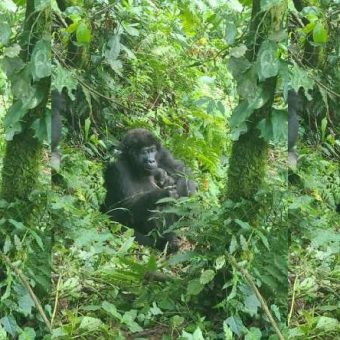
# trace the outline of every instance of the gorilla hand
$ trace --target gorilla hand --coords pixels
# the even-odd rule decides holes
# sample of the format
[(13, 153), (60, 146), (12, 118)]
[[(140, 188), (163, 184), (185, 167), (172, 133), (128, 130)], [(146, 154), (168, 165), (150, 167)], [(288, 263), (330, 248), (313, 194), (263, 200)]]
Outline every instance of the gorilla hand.
[(168, 174), (164, 169), (160, 168), (157, 168), (152, 170), (152, 174), (154, 178), (157, 185), (162, 188), (165, 188), (173, 186), (175, 183), (174, 179), (170, 176)]

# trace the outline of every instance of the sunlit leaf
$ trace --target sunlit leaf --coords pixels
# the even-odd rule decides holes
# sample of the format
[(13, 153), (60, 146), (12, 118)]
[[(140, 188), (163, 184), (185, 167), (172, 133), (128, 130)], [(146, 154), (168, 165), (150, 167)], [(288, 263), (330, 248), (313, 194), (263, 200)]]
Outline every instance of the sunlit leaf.
[(38, 41), (34, 48), (32, 55), (32, 71), (33, 79), (36, 80), (47, 77), (51, 75), (51, 71), (50, 50), (50, 42), (49, 42), (45, 40), (42, 40)]
[(262, 338), (262, 334), (260, 329), (258, 328), (252, 327), (248, 330), (250, 331), (245, 335), (244, 340), (261, 340)]
[(18, 56), (21, 50), (21, 48), (19, 44), (13, 44), (13, 45), (8, 47), (4, 49), (3, 55), (10, 58), (14, 58), (14, 57)]
[(319, 43), (322, 44), (327, 42), (328, 40), (328, 33), (325, 27), (319, 22), (317, 22), (313, 30), (313, 40), (315, 43)]
[(225, 33), (225, 38), (226, 42), (230, 45), (234, 43), (237, 33), (237, 29), (233, 21), (228, 21), (226, 22)]
[(33, 328), (27, 327), (26, 326), (20, 334), (18, 340), (35, 340), (36, 338), (36, 334)]
[(213, 270), (209, 269), (202, 272), (200, 278), (200, 283), (204, 285), (205, 285), (211, 281), (212, 281), (215, 276), (215, 272)]
[(76, 32), (76, 39), (79, 44), (88, 44), (91, 40), (91, 31), (87, 24), (85, 22), (81, 22), (78, 26)]
[(15, 3), (11, 0), (2, 0), (0, 3), (0, 9), (4, 11), (4, 12), (8, 11), (11, 12), (15, 12), (17, 9), (17, 7)]
[(11, 29), (10, 25), (6, 22), (0, 22), (0, 44), (5, 45), (8, 43), (10, 37), (12, 32)]
[(262, 80), (273, 77), (277, 75), (279, 70), (279, 61), (276, 57), (275, 54), (277, 50), (277, 46), (273, 41), (266, 40), (262, 44), (258, 54), (257, 61), (257, 69), (258, 75), (260, 80)]
[(187, 295), (197, 295), (201, 292), (204, 287), (203, 283), (202, 285), (199, 279), (194, 279), (190, 281), (187, 287)]
[(78, 328), (89, 331), (94, 331), (99, 329), (103, 326), (103, 322), (100, 319), (86, 316), (84, 316), (83, 318), (82, 316), (81, 322)]

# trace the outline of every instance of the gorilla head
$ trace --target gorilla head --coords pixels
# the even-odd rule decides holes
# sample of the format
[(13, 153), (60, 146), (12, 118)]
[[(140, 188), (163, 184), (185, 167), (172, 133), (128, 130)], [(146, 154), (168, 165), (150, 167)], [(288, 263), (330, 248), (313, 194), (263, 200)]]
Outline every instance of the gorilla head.
[(124, 137), (120, 145), (120, 149), (122, 152), (122, 156), (126, 158), (130, 165), (140, 173), (151, 174), (153, 170), (158, 168), (158, 154), (160, 150), (160, 144), (158, 140), (148, 131), (144, 129), (139, 128), (130, 130)]

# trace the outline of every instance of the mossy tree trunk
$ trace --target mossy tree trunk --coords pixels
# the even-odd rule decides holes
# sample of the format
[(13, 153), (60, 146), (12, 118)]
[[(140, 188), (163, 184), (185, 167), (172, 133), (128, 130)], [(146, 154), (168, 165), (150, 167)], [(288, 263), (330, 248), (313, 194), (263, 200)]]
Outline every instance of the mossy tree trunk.
[[(30, 85), (33, 84), (41, 96), (40, 100), (40, 104), (26, 113), (20, 122), (22, 128), (21, 132), (15, 135), (12, 140), (7, 141), (4, 155), (2, 172), (1, 193), (1, 197), (10, 203), (19, 200), (23, 202), (24, 211), (19, 218), (24, 222), (29, 220), (34, 207), (34, 203), (30, 204), (29, 197), (30, 193), (36, 188), (39, 176), (42, 159), (42, 142), (35, 137), (35, 132), (32, 127), (32, 123), (38, 118), (42, 118), (45, 113), (49, 93), (50, 83), (50, 77), (49, 76), (37, 80), (29, 79)], [(19, 39), (21, 50), (20, 58), (25, 63), (29, 63), (33, 50), (36, 43), (49, 29), (50, 22), (48, 9), (43, 12), (35, 10), (34, 0), (27, 0), (24, 26), (24, 30)], [(13, 103), (22, 99), (16, 97), (16, 93), (13, 93)], [(18, 220), (18, 215), (13, 217)], [(10, 78), (13, 84), (14, 80)]]
[[(243, 134), (233, 143), (232, 148), (228, 173), (227, 198), (235, 202), (246, 200), (248, 207), (242, 211), (234, 210), (236, 216), (251, 223), (255, 223), (257, 214), (261, 206), (255, 199), (255, 195), (262, 186), (266, 170), (266, 166), (268, 161), (268, 142), (261, 137), (260, 132), (257, 126), (262, 119), (268, 118), (272, 108), (276, 86), (277, 77), (274, 76), (261, 81), (257, 80), (257, 88), (261, 88), (268, 98), (265, 104), (260, 108), (255, 110), (247, 120), (247, 132)], [(281, 29), (284, 11), (284, 4), (281, 8), (275, 7), (268, 11), (261, 11), (260, 6), (260, 0), (253, 1), (252, 16), (250, 27), (247, 37), (247, 45), (248, 51), (246, 57), (250, 63), (254, 63), (257, 59), (258, 53), (262, 42), (266, 40), (271, 32)]]

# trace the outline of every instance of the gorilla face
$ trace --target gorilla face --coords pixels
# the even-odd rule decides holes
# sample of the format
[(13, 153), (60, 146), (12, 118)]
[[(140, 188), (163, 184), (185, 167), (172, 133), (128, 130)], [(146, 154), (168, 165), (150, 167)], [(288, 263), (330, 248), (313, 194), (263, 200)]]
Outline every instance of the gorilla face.
[(138, 168), (135, 170), (141, 170), (147, 173), (151, 173), (152, 171), (158, 167), (157, 156), (158, 151), (156, 146), (154, 145), (150, 145), (152, 146), (143, 147), (140, 149), (135, 151), (134, 157), (134, 161), (135, 165)]

